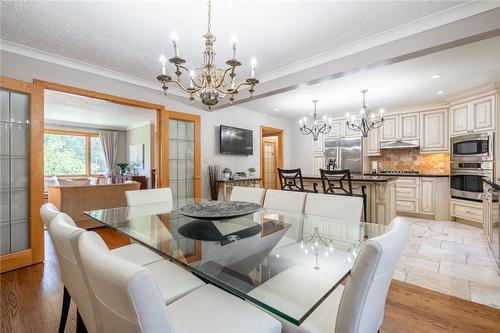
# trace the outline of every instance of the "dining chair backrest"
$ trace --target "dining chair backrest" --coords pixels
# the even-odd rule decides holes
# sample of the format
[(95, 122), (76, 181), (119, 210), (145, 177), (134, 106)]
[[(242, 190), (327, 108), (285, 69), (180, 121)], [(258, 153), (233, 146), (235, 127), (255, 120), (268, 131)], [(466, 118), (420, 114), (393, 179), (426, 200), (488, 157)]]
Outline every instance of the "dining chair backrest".
[(154, 333), (158, 332), (169, 333), (174, 332), (165, 304), (152, 274), (146, 269), (134, 263), (122, 259), (112, 255), (99, 235), (93, 232), (87, 232), (79, 236), (74, 245), (78, 248), (80, 259), (93, 294), (99, 331), (103, 333)]
[(156, 188), (158, 189), (135, 190), (125, 192), (126, 200), (128, 206), (133, 206), (151, 204), (158, 203), (171, 202), (173, 201), (172, 192), (170, 188)]
[(230, 201), (240, 201), (254, 203), (262, 205), (264, 196), (266, 190), (262, 188), (248, 187), (234, 186), (231, 192)]
[(337, 170), (329, 170), (319, 169), (323, 188), (323, 193), (330, 194), (336, 194), (351, 195), (353, 194), (352, 185), (351, 174), (349, 169)]
[(328, 217), (352, 221), (361, 221), (362, 210), (363, 206), (363, 199), (359, 197), (340, 195), (319, 194), (309, 193), (306, 198), (304, 213), (307, 214)]
[(86, 232), (84, 229), (77, 227), (72, 219), (67, 214), (59, 213), (52, 221), (49, 227), (51, 236), (59, 263), (62, 282), (67, 289), (72, 299), (75, 303), (89, 333), (97, 332), (96, 323), (90, 290), (89, 290), (85, 276), (80, 266), (77, 253), (72, 246), (72, 239)]
[(384, 316), (385, 301), (396, 265), (404, 249), (409, 234), (409, 224), (404, 218), (396, 217), (391, 223), (386, 233), (367, 241), (363, 244), (351, 270), (350, 278), (346, 285), (341, 298), (336, 321), (335, 333), (354, 333), (377, 332), (382, 324)]
[(56, 206), (51, 203), (47, 203), (43, 205), (42, 205), (40, 209), (40, 214), (43, 222), (46, 228), (50, 235), (50, 231), (49, 227), (53, 219), (56, 215), (60, 213)]
[(282, 169), (278, 168), (277, 170), (278, 172), (281, 190), (296, 191), (304, 191), (304, 187), (303, 182), (302, 173), (300, 168), (294, 169)]
[(302, 213), (304, 209), (304, 204), (306, 197), (307, 193), (303, 192), (276, 190), (270, 189), (266, 191), (263, 208), (286, 211), (297, 213)]

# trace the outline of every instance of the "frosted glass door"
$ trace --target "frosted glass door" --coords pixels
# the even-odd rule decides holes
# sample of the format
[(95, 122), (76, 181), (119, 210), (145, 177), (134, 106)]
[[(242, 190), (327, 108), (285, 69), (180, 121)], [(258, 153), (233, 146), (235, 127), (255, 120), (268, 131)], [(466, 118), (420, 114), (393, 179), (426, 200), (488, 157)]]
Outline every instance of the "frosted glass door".
[(1, 95), (0, 100), (0, 255), (24, 250), (30, 248), (29, 239), (29, 148), (29, 95), (5, 90), (0, 90)]
[(193, 202), (194, 192), (194, 183), (195, 179), (194, 168), (195, 160), (194, 151), (195, 147), (194, 143), (195, 141), (194, 122), (173, 119), (169, 119), (169, 179), (174, 201), (179, 207)]

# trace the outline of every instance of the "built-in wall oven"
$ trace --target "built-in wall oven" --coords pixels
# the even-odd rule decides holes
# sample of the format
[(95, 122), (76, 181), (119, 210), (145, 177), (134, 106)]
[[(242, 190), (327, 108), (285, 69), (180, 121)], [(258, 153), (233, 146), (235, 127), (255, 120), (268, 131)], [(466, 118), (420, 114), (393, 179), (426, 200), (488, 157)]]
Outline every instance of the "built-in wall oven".
[(494, 134), (491, 132), (487, 132), (454, 137), (451, 140), (451, 166), (450, 185), (451, 197), (456, 198), (478, 201), (482, 201), (483, 193), (483, 184), (482, 179), (485, 178), (490, 180), (494, 180)]

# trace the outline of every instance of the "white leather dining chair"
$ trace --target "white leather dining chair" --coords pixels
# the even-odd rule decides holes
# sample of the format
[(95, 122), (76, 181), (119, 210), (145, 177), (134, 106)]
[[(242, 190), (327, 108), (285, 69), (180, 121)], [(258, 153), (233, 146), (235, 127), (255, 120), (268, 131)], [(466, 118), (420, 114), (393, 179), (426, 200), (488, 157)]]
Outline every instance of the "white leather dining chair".
[(306, 197), (306, 192), (279, 190), (268, 189), (270, 190), (266, 190), (263, 207), (269, 209), (287, 211), (287, 212), (302, 213), (304, 208), (304, 204)]
[(123, 260), (111, 255), (101, 238), (92, 231), (79, 236), (75, 241), (74, 245), (78, 247), (82, 264), (92, 291), (96, 309), (96, 314), (99, 330), (104, 333), (155, 333), (159, 332), (168, 333), (216, 332), (221, 333), (227, 332), (254, 333), (281, 333), (281, 323), (269, 315), (255, 307), (211, 285), (206, 285), (199, 288), (167, 306), (164, 305), (155, 277), (145, 268)]
[(407, 241), (409, 230), (409, 224), (404, 218), (396, 217), (388, 227), (388, 231), (384, 234), (366, 241), (362, 246), (353, 266), (350, 276), (346, 285), (337, 287), (302, 324), (302, 328), (309, 332), (320, 333), (332, 332), (339, 333), (374, 333), (380, 330), (384, 317), (385, 302), (393, 273)]
[(172, 193), (170, 188), (157, 188), (155, 189), (138, 190), (126, 191), (125, 193), (127, 204), (127, 206), (147, 205), (148, 204), (159, 203), (172, 202), (173, 200)]
[(304, 212), (306, 214), (336, 218), (353, 221), (361, 221), (361, 218), (363, 206), (363, 199), (359, 197), (339, 195), (323, 194), (308, 193), (306, 199)]
[[(71, 237), (87, 231), (77, 227), (71, 217), (63, 213), (58, 213), (53, 219), (50, 225), (50, 234), (52, 238), (61, 269), (61, 278), (67, 292), (67, 300), (63, 299), (63, 304), (67, 303), (67, 308), (63, 307), (63, 312), (61, 316), (66, 321), (70, 298), (74, 300), (82, 314), (83, 321), (90, 332), (96, 332), (91, 328), (95, 326), (92, 314), (94, 313), (88, 310), (88, 298), (82, 288), (89, 289), (83, 283), (83, 275), (77, 261), (78, 254), (71, 245)], [(157, 255), (153, 252), (138, 244), (126, 245), (141, 250), (124, 253), (120, 251), (114, 250), (109, 251), (110, 254), (116, 257), (138, 265), (148, 259), (152, 259), (142, 266), (153, 274), (156, 278), (165, 304), (171, 303), (195, 289), (205, 284), (195, 276), (177, 265)], [(64, 332), (64, 325), (60, 325)]]
[(240, 201), (254, 203), (262, 205), (264, 197), (266, 190), (263, 188), (250, 187), (234, 186), (231, 191), (230, 201)]

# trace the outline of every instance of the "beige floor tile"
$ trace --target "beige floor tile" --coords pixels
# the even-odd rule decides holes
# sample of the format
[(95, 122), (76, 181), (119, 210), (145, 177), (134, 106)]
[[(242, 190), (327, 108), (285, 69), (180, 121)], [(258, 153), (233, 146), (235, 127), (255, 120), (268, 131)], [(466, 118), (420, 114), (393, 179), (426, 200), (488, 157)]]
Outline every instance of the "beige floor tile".
[(409, 268), (409, 266), (405, 267), (403, 266), (405, 265), (401, 265), (401, 267), (399, 267), (397, 266), (395, 270), (392, 278), (403, 282), (405, 281)]
[(462, 264), (451, 262), (443, 261), (442, 259), (439, 269), (439, 273), (448, 275), (454, 277), (458, 277), (472, 281), (478, 282), (490, 285), (500, 287), (500, 278), (497, 269), (494, 267), (486, 265), (474, 264)]
[(411, 235), (408, 239), (408, 243), (411, 243), (415, 245), (419, 245), (426, 244), (431, 245), (436, 247), (440, 247), (442, 241), (438, 239), (427, 238), (421, 237), (411, 237)]
[(456, 243), (457, 242), (442, 241), (441, 244), (441, 248), (463, 253), (466, 254), (472, 254), (487, 255), (488, 251), (486, 247), (482, 246), (477, 246), (473, 245)]
[(441, 260), (445, 260), (447, 261), (459, 263), (466, 264), (466, 255), (462, 253), (446, 249), (441, 249), (441, 248), (426, 244), (421, 244), (416, 254), (424, 256), (437, 258)]
[(423, 238), (427, 238), (443, 240), (458, 243), (463, 243), (463, 239), (461, 235), (457, 235), (452, 233), (442, 232), (433, 232), (428, 230), (424, 233)]
[(490, 306), (495, 307), (500, 309), (500, 287), (496, 287), (476, 282), (470, 281), (471, 300), (475, 302)]
[(432, 257), (420, 255), (402, 255), (398, 263), (404, 265), (424, 269), (435, 272), (438, 272), (439, 268), (440, 260), (439, 258)]
[(430, 289), (450, 295), (470, 300), (470, 295), (469, 282), (463, 278), (453, 277), (423, 269), (412, 267), (408, 273), (405, 282), (417, 285), (418, 286)]
[(484, 237), (473, 237), (463, 236), (463, 243), (469, 245), (485, 247), (488, 247), (489, 245), (488, 240)]
[(496, 267), (496, 263), (494, 259), (489, 255), (486, 256), (482, 255), (470, 254), (466, 254), (465, 256), (467, 265), (468, 264), (474, 264), (485, 265), (489, 266)]

